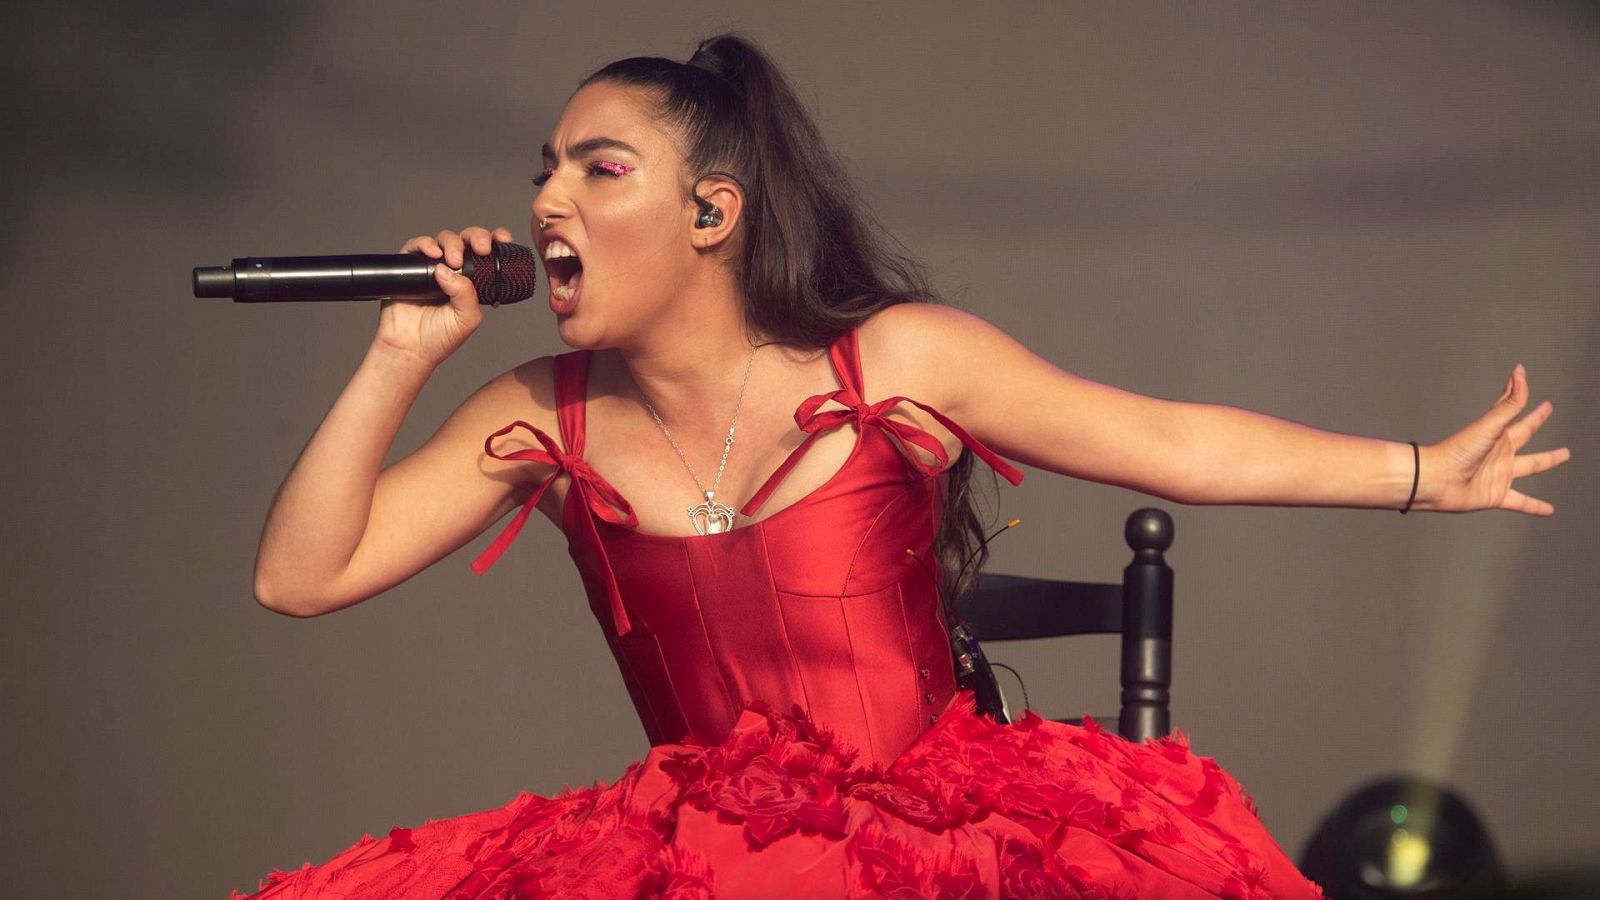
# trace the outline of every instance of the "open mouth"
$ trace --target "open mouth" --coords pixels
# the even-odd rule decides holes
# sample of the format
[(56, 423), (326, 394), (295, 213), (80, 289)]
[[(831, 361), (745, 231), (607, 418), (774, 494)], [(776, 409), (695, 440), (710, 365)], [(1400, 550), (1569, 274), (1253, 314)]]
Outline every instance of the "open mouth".
[(545, 261), (547, 274), (550, 281), (552, 295), (563, 302), (570, 301), (576, 297), (582, 278), (583, 267), (581, 262), (576, 255), (572, 256), (550, 258)]

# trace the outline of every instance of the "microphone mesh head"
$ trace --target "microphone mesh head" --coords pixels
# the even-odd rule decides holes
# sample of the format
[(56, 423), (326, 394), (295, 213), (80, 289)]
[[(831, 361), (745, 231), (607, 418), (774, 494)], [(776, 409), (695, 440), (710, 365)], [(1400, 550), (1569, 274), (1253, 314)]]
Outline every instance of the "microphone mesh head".
[(489, 256), (472, 255), (471, 279), (481, 301), (493, 307), (526, 299), (532, 295), (536, 286), (537, 259), (532, 249), (520, 244), (494, 242)]

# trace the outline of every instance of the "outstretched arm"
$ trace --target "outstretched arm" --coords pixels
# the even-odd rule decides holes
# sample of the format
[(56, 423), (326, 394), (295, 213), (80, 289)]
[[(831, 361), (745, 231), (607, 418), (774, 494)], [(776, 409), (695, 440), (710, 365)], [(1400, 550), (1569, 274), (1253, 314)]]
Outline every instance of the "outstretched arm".
[(1501, 397), (1482, 416), (1439, 444), (1419, 445), (1420, 471), (1410, 444), (1325, 431), (1235, 407), (1152, 398), (1099, 384), (1062, 371), (983, 319), (953, 308), (931, 304), (905, 304), (891, 308), (906, 351), (939, 360), (936, 389), (950, 416), (996, 452), (1021, 462), (1063, 474), (1126, 487), (1184, 504), (1272, 505), (1402, 509), (1418, 480), (1412, 509), (1457, 512), (1500, 508), (1547, 517), (1555, 507), (1511, 488), (1512, 480), (1556, 467), (1571, 457), (1568, 448), (1516, 455), (1554, 410), (1547, 400), (1517, 420), (1529, 400), (1525, 372), (1518, 365)]
[(1519, 456), (1517, 452), (1550, 416), (1554, 406), (1547, 400), (1517, 420), (1527, 403), (1529, 391), (1523, 366), (1516, 366), (1503, 393), (1487, 412), (1444, 441), (1413, 450), (1408, 443), (1368, 439), (1315, 429), (1238, 408), (1214, 405), (1193, 405), (1185, 410), (1207, 478), (1198, 489), (1196, 503), (1403, 508), (1416, 480), (1416, 497), (1410, 509), (1452, 512), (1500, 508), (1541, 516), (1554, 515), (1554, 505), (1511, 488), (1512, 480), (1554, 468), (1571, 457), (1567, 447)]

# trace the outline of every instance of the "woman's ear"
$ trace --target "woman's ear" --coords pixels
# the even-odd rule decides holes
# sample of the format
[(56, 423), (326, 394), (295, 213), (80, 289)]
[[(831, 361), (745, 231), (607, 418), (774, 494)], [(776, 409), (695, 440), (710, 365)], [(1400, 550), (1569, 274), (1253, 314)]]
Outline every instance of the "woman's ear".
[(702, 201), (696, 204), (691, 225), (691, 241), (698, 249), (711, 249), (727, 241), (732, 234), (742, 214), (743, 192), (737, 181), (721, 173), (714, 173), (700, 178), (690, 190)]

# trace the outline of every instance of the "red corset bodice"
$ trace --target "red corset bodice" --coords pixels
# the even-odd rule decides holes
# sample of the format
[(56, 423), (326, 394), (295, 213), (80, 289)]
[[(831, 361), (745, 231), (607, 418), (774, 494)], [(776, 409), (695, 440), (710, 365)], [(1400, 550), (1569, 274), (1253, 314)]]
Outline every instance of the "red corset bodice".
[[(859, 437), (845, 464), (821, 487), (768, 518), (725, 532), (684, 537), (642, 534), (630, 503), (583, 460), (586, 384), (591, 352), (575, 350), (555, 357), (555, 384), (561, 442), (520, 420), (487, 437), (484, 452), (499, 459), (535, 460), (555, 467), (472, 567), (483, 574), (513, 540), (546, 489), (563, 471), (573, 477), (561, 516), (570, 552), (652, 745), (695, 738), (712, 744), (726, 736), (745, 704), (757, 699), (783, 710), (795, 703), (876, 761), (887, 764), (926, 730), (956, 690), (931, 553), (940, 514), (940, 478), (949, 461), (940, 442), (927, 432), (885, 416), (894, 405), (908, 401), (925, 410), (1015, 486), (1023, 474), (933, 408), (901, 396), (867, 404), (854, 329), (837, 338), (828, 350), (842, 388), (810, 397), (795, 412), (796, 423), (809, 434), (740, 511), (753, 516), (822, 432), (852, 422)], [(518, 427), (531, 431), (543, 447), (499, 455), (492, 442)], [(937, 461), (928, 465), (897, 447), (894, 439), (928, 449)], [(830, 399), (845, 408), (818, 411)]]

